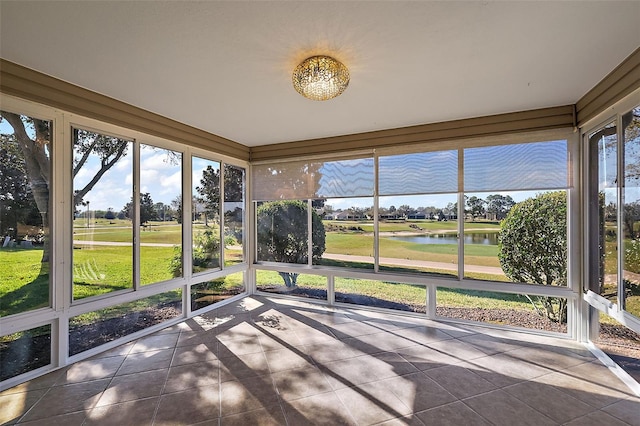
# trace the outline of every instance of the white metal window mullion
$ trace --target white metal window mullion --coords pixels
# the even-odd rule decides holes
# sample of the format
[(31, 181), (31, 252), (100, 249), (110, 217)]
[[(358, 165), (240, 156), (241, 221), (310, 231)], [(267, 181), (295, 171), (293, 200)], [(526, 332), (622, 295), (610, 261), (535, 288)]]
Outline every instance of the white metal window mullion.
[(379, 156), (374, 152), (374, 192), (373, 197), (374, 201), (373, 210), (374, 222), (373, 226), (374, 236), (374, 272), (377, 273), (379, 272), (380, 260), (379, 239), (380, 235), (379, 228)]
[(140, 144), (137, 140), (133, 140), (133, 203), (134, 213), (132, 222), (133, 232), (133, 289), (137, 291), (140, 287), (140, 230), (141, 226), (140, 183)]
[[(51, 300), (53, 308), (60, 313), (55, 325), (52, 329), (52, 365), (59, 367), (66, 365), (68, 361), (69, 347), (69, 318), (68, 313), (72, 302), (73, 286), (72, 260), (73, 252), (73, 180), (72, 176), (73, 166), (73, 135), (68, 115), (59, 112), (53, 125), (54, 129), (52, 144), (52, 169), (51, 176), (53, 192), (50, 196), (50, 209), (52, 217), (50, 219), (50, 245), (52, 265), (51, 286), (53, 299)], [(64, 188), (72, 188), (67, 193)]]
[(457, 221), (458, 241), (458, 279), (461, 280), (464, 278), (464, 226), (465, 212), (464, 207), (465, 202), (464, 193), (465, 190), (464, 185), (464, 149), (460, 148), (458, 150), (458, 206), (457, 213), (458, 217)]
[(219, 249), (220, 263), (220, 268), (223, 269), (225, 268), (225, 234), (224, 230), (225, 222), (224, 218), (225, 188), (224, 182), (225, 172), (225, 163), (221, 162), (220, 167), (219, 199), (220, 200), (218, 208), (219, 222), (219, 237), (220, 245)]
[(616, 133), (617, 155), (616, 186), (617, 204), (617, 228), (616, 232), (617, 244), (618, 249), (616, 263), (617, 261), (617, 300), (618, 308), (621, 312), (625, 308), (624, 291), (624, 256), (625, 252), (624, 247), (624, 184), (625, 170), (624, 153), (624, 139), (622, 121), (622, 115), (617, 113), (616, 120)]
[(191, 297), (190, 286), (192, 282), (192, 201), (193, 197), (192, 190), (192, 169), (193, 163), (191, 150), (187, 149), (184, 153), (182, 176), (182, 234), (182, 265), (183, 277), (185, 280), (185, 285), (183, 289), (183, 312), (186, 317), (191, 317)]
[(567, 225), (567, 285), (573, 292), (576, 296), (573, 301), (569, 300), (567, 316), (569, 332), (574, 339), (581, 334), (579, 331), (583, 328), (579, 315), (581, 311), (580, 306), (583, 303), (581, 295), (582, 294), (581, 277), (585, 275), (581, 273), (581, 254), (580, 247), (584, 247), (580, 231), (581, 227), (580, 212), (589, 210), (587, 209), (580, 209), (582, 183), (579, 165), (579, 159), (581, 158), (580, 139), (579, 134), (574, 134), (574, 136), (567, 139), (568, 161), (567, 165), (569, 182), (567, 191), (568, 197), (567, 201), (568, 205), (566, 219)]
[(312, 260), (313, 252), (313, 225), (312, 220), (313, 216), (312, 214), (313, 204), (312, 199), (307, 199), (307, 223), (308, 245), (307, 250), (308, 260), (307, 265), (311, 267), (313, 264), (313, 258)]

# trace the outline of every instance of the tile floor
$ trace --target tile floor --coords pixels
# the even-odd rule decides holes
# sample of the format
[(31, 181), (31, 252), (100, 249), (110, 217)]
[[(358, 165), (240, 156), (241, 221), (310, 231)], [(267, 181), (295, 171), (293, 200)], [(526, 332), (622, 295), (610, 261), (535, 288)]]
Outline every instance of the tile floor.
[(338, 425), (345, 424), (424, 425), (640, 425), (640, 400), (589, 352), (576, 342), (348, 309), (332, 309), (314, 305), (264, 297), (247, 297), (236, 303), (218, 309), (0, 393), (0, 422), (30, 425), (305, 425), (309, 424)]

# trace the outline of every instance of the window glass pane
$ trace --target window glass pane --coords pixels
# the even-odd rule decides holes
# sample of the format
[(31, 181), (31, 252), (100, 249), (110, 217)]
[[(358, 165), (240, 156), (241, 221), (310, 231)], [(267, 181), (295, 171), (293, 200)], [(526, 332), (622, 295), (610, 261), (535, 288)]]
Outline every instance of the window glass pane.
[(517, 327), (563, 333), (567, 333), (566, 314), (567, 300), (562, 298), (536, 296), (507, 293), (438, 287), (436, 291), (436, 314), (440, 317)]
[(318, 171), (320, 178), (318, 182), (319, 186), (312, 197), (316, 196), (320, 198), (327, 197), (347, 197), (368, 196), (373, 195), (374, 185), (374, 163), (372, 158), (363, 158), (359, 159), (347, 160), (325, 162), (320, 164)]
[(554, 141), (464, 149), (464, 191), (497, 191), (539, 189), (556, 189), (568, 187), (568, 163), (567, 142), (564, 140)]
[(546, 285), (567, 286), (567, 191), (519, 191), (496, 193), (465, 193), (464, 254), (464, 269), (466, 278)]
[[(181, 215), (182, 189), (182, 153), (146, 145), (141, 145), (140, 152), (140, 185), (141, 189), (140, 214), (141, 229), (140, 236), (141, 243), (140, 254), (140, 280), (142, 285), (163, 281), (182, 276), (182, 255), (181, 251), (182, 237), (182, 228), (181, 221), (176, 218)], [(179, 212), (174, 206), (180, 208)]]
[(224, 224), (225, 248), (224, 253), (226, 266), (244, 262), (243, 239), (244, 235), (243, 230), (245, 206), (245, 169), (240, 167), (225, 164), (224, 169), (224, 174), (225, 178), (224, 185)]
[(613, 302), (617, 304), (618, 286), (618, 244), (617, 240), (618, 230), (617, 172), (618, 163), (617, 158), (617, 127), (613, 122), (589, 135), (589, 143), (592, 154), (592, 166), (590, 171), (593, 175), (591, 180), (593, 186), (597, 188), (597, 193), (592, 195), (592, 206), (597, 206), (596, 215), (598, 221), (590, 226), (597, 226), (598, 232), (598, 249), (597, 258), (592, 260), (592, 281), (598, 283), (592, 290), (600, 294)]
[(313, 200), (313, 208), (322, 220), (315, 220), (312, 225), (315, 240), (321, 241), (324, 233), (324, 252), (320, 259), (314, 258), (313, 263), (321, 265), (355, 268), (374, 269), (374, 244), (373, 197), (364, 197), (362, 198), (351, 198), (319, 199)]
[(253, 167), (253, 200), (300, 199), (331, 197), (348, 197), (369, 196), (373, 195), (374, 181), (373, 158), (368, 158), (321, 162), (298, 161), (265, 165), (257, 165)]
[(379, 197), (379, 236), (380, 270), (399, 272), (421, 273), (425, 272), (458, 277), (458, 268), (457, 194), (435, 194), (431, 195), (392, 196)]
[(245, 292), (244, 275), (243, 271), (213, 280), (201, 283), (195, 284), (191, 286), (191, 309), (194, 311), (219, 302)]
[(379, 195), (408, 194), (443, 193), (458, 192), (458, 150), (452, 150), (389, 156), (383, 156), (379, 158)]
[[(287, 200), (285, 201), (277, 201), (257, 203), (256, 213), (257, 219), (256, 231), (257, 235), (256, 261), (279, 262), (297, 264), (308, 264), (308, 215), (307, 202), (299, 200)], [(313, 246), (314, 256), (320, 255), (324, 248), (322, 242), (316, 239)]]
[[(134, 219), (133, 198), (133, 187), (131, 142), (111, 136), (80, 129), (73, 129), (73, 192), (74, 210), (73, 233), (73, 298), (78, 299), (133, 287), (133, 232), (132, 223)], [(115, 218), (107, 220), (106, 216), (111, 217), (110, 211), (115, 214)]]
[(7, 112), (0, 110), (0, 316), (5, 316), (43, 307), (49, 306), (50, 281), (49, 274), (51, 253), (50, 240), (51, 152), (52, 122)]
[[(256, 284), (259, 291), (278, 294), (283, 294), (306, 298), (325, 300), (327, 299), (327, 278), (323, 276), (282, 272), (258, 270), (256, 273)], [(291, 284), (288, 287), (287, 283)]]
[(385, 281), (362, 279), (336, 277), (334, 282), (335, 284), (335, 298), (336, 302), (348, 303), (359, 305), (404, 311), (426, 313), (426, 289), (424, 285), (418, 285)]
[(220, 162), (194, 157), (192, 161), (192, 182), (193, 186), (192, 197), (192, 206), (193, 268), (194, 273), (220, 268), (220, 235)]
[(5, 380), (50, 364), (51, 362), (51, 327), (49, 324), (39, 327), (0, 337), (0, 382)]
[(180, 317), (182, 313), (182, 293), (181, 288), (149, 297), (83, 314), (70, 318), (69, 323), (69, 356), (77, 354), (168, 320)]
[(625, 304), (624, 309), (640, 319), (640, 107), (638, 107), (623, 116), (624, 134), (624, 171), (625, 175), (624, 188), (623, 226), (624, 244), (623, 269)]

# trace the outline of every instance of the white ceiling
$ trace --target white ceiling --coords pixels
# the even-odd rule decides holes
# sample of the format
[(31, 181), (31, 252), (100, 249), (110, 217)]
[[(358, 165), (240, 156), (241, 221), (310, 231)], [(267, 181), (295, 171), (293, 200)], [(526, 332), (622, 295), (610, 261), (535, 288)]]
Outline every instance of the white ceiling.
[[(69, 2), (0, 1), (0, 57), (249, 146), (347, 134), (574, 103), (640, 45), (640, 1), (564, 2), (395, 2), (216, 2), (149, 2), (145, 1)], [(325, 103), (304, 99), (292, 88), (291, 73), (296, 64), (307, 56), (320, 53), (333, 55), (350, 68), (351, 82), (344, 94)]]

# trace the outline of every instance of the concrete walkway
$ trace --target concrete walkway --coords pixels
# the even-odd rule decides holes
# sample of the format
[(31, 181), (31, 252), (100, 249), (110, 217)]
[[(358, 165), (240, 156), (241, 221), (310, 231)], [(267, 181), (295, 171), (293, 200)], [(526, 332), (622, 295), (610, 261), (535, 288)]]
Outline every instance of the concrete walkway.
[[(98, 241), (73, 240), (73, 245), (84, 245), (93, 246), (91, 245), (100, 246), (132, 246), (134, 242), (120, 242)], [(155, 243), (141, 243), (140, 245), (144, 247), (172, 247), (180, 244)]]

